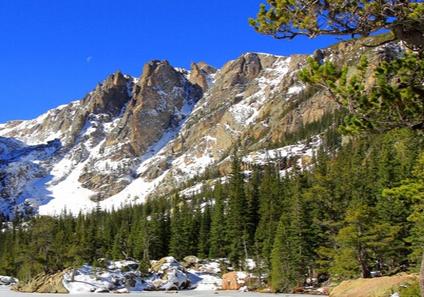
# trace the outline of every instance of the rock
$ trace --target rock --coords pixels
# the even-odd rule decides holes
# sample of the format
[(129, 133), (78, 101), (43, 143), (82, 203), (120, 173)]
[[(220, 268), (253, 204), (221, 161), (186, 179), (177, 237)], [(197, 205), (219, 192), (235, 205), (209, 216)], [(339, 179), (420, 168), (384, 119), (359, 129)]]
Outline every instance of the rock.
[[(244, 152), (254, 152), (283, 141), (286, 136), (334, 112), (338, 105), (322, 91), (303, 86), (296, 74), (307, 62), (307, 55), (294, 55), (287, 57), (255, 53), (247, 53), (227, 63), (219, 71), (204, 63), (193, 63), (191, 73), (172, 67), (168, 61), (151, 61), (144, 66), (142, 75), (138, 79), (116, 72), (110, 75), (82, 99), (51, 110), (33, 120), (11, 122), (0, 125), (0, 155), (0, 179), (4, 181), (0, 186), (1, 211), (7, 216), (13, 216), (14, 209), (20, 209), (24, 212), (37, 213), (37, 209), (31, 210), (32, 206), (44, 205), (44, 214), (58, 214), (62, 211), (52, 206), (56, 197), (51, 197), (50, 205), (45, 205), (45, 193), (63, 194), (64, 207), (76, 214), (84, 207), (94, 209), (96, 204), (89, 200), (101, 201), (113, 195), (107, 206), (119, 207), (144, 201), (150, 196), (159, 196), (168, 194), (196, 176), (202, 176), (207, 167), (228, 175), (231, 165), (227, 157), (237, 141)], [(357, 61), (357, 57), (365, 53), (373, 64), (385, 56), (380, 52), (362, 47), (362, 41), (336, 45), (315, 53), (316, 59), (329, 59), (340, 65), (346, 61), (352, 65)], [(66, 180), (70, 193), (58, 191)], [(390, 53), (397, 54), (397, 47), (382, 47)], [(82, 203), (75, 205), (71, 196), (79, 196)], [(57, 146), (48, 143), (52, 138), (59, 139)], [(50, 182), (33, 183), (37, 179), (44, 178)], [(305, 163), (309, 162), (308, 158), (297, 156)], [(23, 202), (27, 198), (31, 200), (26, 206)], [(355, 72), (352, 66), (349, 76)]]
[(235, 271), (231, 272), (230, 272), (223, 274), (222, 279), (222, 289), (225, 290), (238, 290), (242, 287), (247, 286), (249, 283), (249, 278), (250, 276), (245, 272), (240, 271), (234, 272)]
[(200, 87), (203, 92), (206, 92), (209, 88), (209, 84), (208, 79), (209, 75), (216, 73), (216, 69), (206, 64), (206, 63), (201, 62), (199, 63), (192, 63), (191, 66), (191, 71), (188, 79), (191, 83)]
[(18, 283), (18, 280), (15, 278), (8, 276), (1, 276), (0, 274), (0, 287), (1, 285), (6, 286), (8, 286), (13, 285)]
[(67, 270), (50, 275), (48, 275), (43, 273), (38, 275), (28, 282), (24, 283), (19, 283), (12, 288), (13, 289), (20, 292), (35, 293), (68, 293), (68, 290), (64, 287), (63, 282), (63, 277), (65, 273), (70, 272)]
[(181, 290), (186, 289), (190, 287), (191, 283), (186, 270), (174, 257), (165, 257), (157, 261), (152, 261), (150, 271), (154, 273), (152, 282), (153, 287), (157, 290)]
[(108, 293), (110, 292), (109, 289), (108, 289), (104, 287), (99, 287), (101, 288), (98, 288), (93, 292), (98, 293)]
[(186, 289), (190, 287), (190, 281), (187, 276), (184, 272), (178, 269), (174, 268), (168, 268), (164, 273), (162, 277), (162, 283), (160, 288), (166, 290), (182, 290)]
[(107, 114), (114, 115), (118, 114), (130, 99), (130, 93), (129, 95), (128, 85), (130, 82), (129, 78), (125, 78), (123, 74), (119, 71), (118, 71), (108, 77), (102, 84), (98, 85), (96, 89), (85, 98), (83, 99), (82, 104), (88, 110), (88, 115), (93, 114)]
[(184, 268), (174, 257), (170, 256), (166, 257), (164, 257), (157, 261), (152, 261), (150, 271), (157, 273), (161, 273), (170, 268), (176, 268), (180, 270), (184, 270)]
[(181, 263), (184, 268), (189, 268), (196, 267), (196, 266), (200, 261), (200, 259), (195, 256), (187, 256), (185, 257), (184, 258), (182, 263)]
[(247, 286), (242, 286), (244, 287), (240, 287), (239, 290), (241, 292), (248, 292), (249, 291)]
[(241, 286), (238, 281), (237, 272), (229, 272), (222, 275), (222, 289), (225, 290), (238, 290), (242, 287)]
[(133, 98), (128, 105), (122, 120), (123, 123), (122, 128), (114, 130), (107, 140), (108, 146), (121, 142), (128, 143), (134, 155), (140, 155), (145, 152), (148, 147), (158, 140), (165, 130), (172, 127), (172, 119), (175, 114), (175, 110), (181, 110), (186, 100), (195, 102), (201, 97), (202, 93), (197, 86), (193, 85), (185, 78), (183, 74), (177, 71), (170, 65), (168, 61), (160, 61), (154, 60), (144, 66), (143, 73), (134, 90)]

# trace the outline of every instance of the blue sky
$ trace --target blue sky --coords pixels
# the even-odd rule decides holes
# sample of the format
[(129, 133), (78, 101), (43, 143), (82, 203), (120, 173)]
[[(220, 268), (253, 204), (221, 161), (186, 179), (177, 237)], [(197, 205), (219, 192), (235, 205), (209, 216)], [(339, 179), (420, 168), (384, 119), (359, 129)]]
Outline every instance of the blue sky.
[(0, 122), (16, 119), (28, 119), (33, 118), (49, 109), (82, 97), (109, 74), (118, 69), (133, 76), (139, 76), (144, 63), (153, 59), (168, 59), (172, 65), (186, 68), (194, 61), (204, 61), (217, 67), (221, 66), (227, 61), (249, 51), (264, 52), (285, 55), (296, 53), (311, 53), (315, 49), (334, 43), (336, 39), (322, 38), (311, 40), (304, 38), (287, 41), (275, 40), (270, 37), (257, 34), (248, 24), (247, 19), (255, 15), (261, 0), (157, 0), (153, 1), (141, 0), (5, 0), (0, 2)]

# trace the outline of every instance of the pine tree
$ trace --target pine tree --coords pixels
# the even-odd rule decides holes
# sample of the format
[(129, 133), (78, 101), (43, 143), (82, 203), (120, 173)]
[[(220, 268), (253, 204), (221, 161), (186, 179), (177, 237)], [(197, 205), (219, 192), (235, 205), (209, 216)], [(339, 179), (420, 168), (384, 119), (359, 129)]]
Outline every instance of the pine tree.
[(275, 234), (281, 214), (281, 199), (279, 175), (276, 173), (276, 169), (271, 165), (266, 166), (261, 180), (260, 189), (259, 213), (260, 217), (256, 231), (255, 238), (256, 241), (266, 267), (270, 268), (270, 259), (272, 247), (274, 243)]
[(232, 170), (229, 182), (229, 188), (228, 186), (229, 195), (228, 204), (229, 208), (228, 215), (228, 224), (229, 254), (229, 258), (235, 267), (241, 269), (244, 265), (244, 261), (247, 257), (247, 246), (248, 236), (246, 220), (246, 208), (247, 204), (244, 186), (244, 177), (241, 168), (240, 160), (237, 154), (237, 150), (236, 149), (232, 157)]
[(224, 212), (225, 206), (226, 205), (223, 187), (219, 182), (215, 187), (213, 192), (214, 200), (214, 204), (211, 217), (210, 242), (209, 257), (213, 259), (216, 258), (222, 258), (226, 256), (227, 252), (227, 241), (226, 216)]
[(255, 243), (255, 237), (256, 229), (258, 225), (259, 221), (260, 195), (260, 190), (259, 192), (260, 185), (260, 181), (261, 177), (259, 169), (255, 167), (253, 170), (249, 183), (246, 185), (247, 199), (246, 220), (248, 236), (248, 242), (249, 250), (251, 250)]
[(209, 253), (209, 236), (211, 225), (211, 220), (210, 207), (208, 203), (206, 203), (201, 214), (200, 219), (200, 223), (198, 239), (197, 256), (202, 259), (207, 258), (207, 257)]

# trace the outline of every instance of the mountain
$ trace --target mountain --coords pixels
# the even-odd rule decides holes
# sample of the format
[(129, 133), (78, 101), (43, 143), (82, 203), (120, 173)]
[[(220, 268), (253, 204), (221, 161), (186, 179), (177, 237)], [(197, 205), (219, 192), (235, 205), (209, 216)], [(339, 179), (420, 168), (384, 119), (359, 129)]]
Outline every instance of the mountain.
[[(211, 168), (223, 174), (228, 173), (229, 156), (236, 145), (245, 156), (243, 161), (247, 163), (260, 163), (273, 156), (294, 157), (305, 163), (321, 140), (317, 134), (312, 142), (301, 142), (280, 148), (289, 134), (298, 132), (305, 126), (319, 121), (336, 110), (338, 106), (321, 90), (305, 86), (297, 77), (297, 73), (306, 63), (308, 55), (295, 55), (287, 57), (258, 53), (247, 53), (217, 69), (203, 62), (192, 64), (190, 70), (172, 67), (168, 61), (151, 61), (145, 65), (139, 79), (117, 72), (109, 76), (82, 99), (53, 109), (33, 120), (8, 122), (0, 125), (0, 213), (9, 216), (16, 212), (56, 215), (65, 210), (73, 213), (86, 212), (99, 206), (105, 209), (118, 208), (124, 205), (141, 203), (150, 195), (168, 193), (175, 189), (184, 187), (188, 181), (200, 176)], [(400, 51), (400, 46), (392, 44), (374, 49), (363, 48), (360, 43), (343, 43), (315, 52), (314, 58), (354, 63), (360, 54), (365, 52), (375, 58)]]

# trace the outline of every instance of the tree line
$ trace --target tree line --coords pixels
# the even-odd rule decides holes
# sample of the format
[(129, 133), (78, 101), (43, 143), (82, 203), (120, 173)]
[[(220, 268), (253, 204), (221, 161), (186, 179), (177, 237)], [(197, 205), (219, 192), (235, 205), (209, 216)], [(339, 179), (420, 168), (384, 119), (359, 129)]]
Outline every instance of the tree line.
[(245, 269), (245, 258), (253, 258), (258, 265), (254, 272), (276, 291), (289, 291), (292, 287), (303, 284), (306, 277), (342, 279), (358, 277), (369, 277), (373, 270), (388, 275), (417, 268), (424, 242), (423, 195), (424, 166), (423, 139), (412, 130), (400, 129), (377, 135), (353, 138), (336, 151), (333, 146), (327, 146), (325, 142), (312, 158), (308, 171), (296, 165), (283, 171), (272, 162), (264, 166), (250, 166), (250, 171), (244, 171), (239, 152), (232, 155), (232, 172), (225, 183), (218, 179), (209, 186), (204, 186), (201, 192), (191, 197), (180, 196), (178, 192), (166, 196), (149, 199), (144, 204), (106, 212), (97, 209), (92, 213), (75, 216), (65, 213), (58, 217), (39, 216), (25, 221), (17, 219), (0, 233), (0, 274), (13, 275), (23, 280), (28, 279), (41, 272), (49, 273), (87, 263), (99, 266), (102, 258), (114, 259), (133, 258), (142, 261), (141, 269), (146, 271), (150, 260), (172, 255), (180, 260), (189, 255), (196, 255), (201, 258), (228, 258), (234, 269)]

